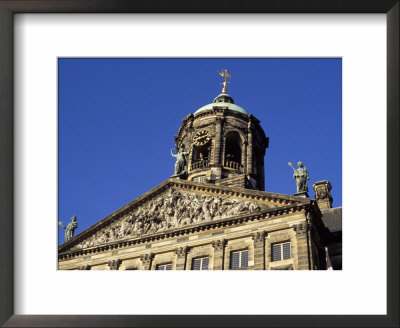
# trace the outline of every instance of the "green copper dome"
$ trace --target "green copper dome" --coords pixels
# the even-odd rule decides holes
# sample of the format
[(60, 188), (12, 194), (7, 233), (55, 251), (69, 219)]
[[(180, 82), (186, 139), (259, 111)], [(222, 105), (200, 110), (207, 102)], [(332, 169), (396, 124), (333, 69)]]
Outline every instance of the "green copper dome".
[(195, 114), (205, 110), (212, 109), (214, 105), (215, 106), (221, 106), (228, 107), (228, 109), (242, 113), (247, 115), (248, 114), (246, 110), (245, 110), (241, 107), (235, 104), (232, 97), (225, 93), (221, 93), (214, 99), (213, 103), (208, 104), (198, 109), (195, 113)]

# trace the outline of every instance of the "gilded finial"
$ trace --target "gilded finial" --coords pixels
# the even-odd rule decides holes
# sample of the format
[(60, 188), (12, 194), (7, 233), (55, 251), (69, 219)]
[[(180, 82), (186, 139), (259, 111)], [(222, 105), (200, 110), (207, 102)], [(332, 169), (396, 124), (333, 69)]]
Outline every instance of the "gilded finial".
[(231, 75), (229, 74), (227, 69), (223, 69), (221, 72), (217, 71), (220, 76), (224, 78), (224, 82), (220, 83), (223, 85), (222, 92), (222, 93), (226, 94), (227, 92), (227, 85), (229, 82), (230, 81), (226, 81), (231, 78)]

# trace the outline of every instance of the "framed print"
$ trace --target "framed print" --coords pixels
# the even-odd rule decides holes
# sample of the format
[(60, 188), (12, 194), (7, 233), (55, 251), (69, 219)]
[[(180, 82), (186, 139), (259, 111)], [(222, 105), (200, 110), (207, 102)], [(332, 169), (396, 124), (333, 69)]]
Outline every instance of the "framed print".
[[(398, 226), (399, 118), (398, 85), (399, 1), (352, 1), (345, 4), (334, 1), (320, 1), (301, 3), (297, 1), (208, 3), (159, 2), (111, 1), (74, 2), (62, 1), (1, 1), (1, 92), (1, 196), (0, 250), (3, 261), (0, 279), (0, 322), (5, 326), (164, 326), (221, 326), (398, 326)], [(57, 163), (57, 149), (70, 128), (73, 135), (79, 117), (91, 128), (90, 119), (99, 120), (95, 113), (67, 118), (73, 125), (64, 125), (66, 112), (56, 111), (65, 101), (62, 87), (67, 82), (72, 92), (80, 95), (65, 102), (69, 114), (79, 108), (76, 99), (94, 100), (77, 71), (89, 71), (88, 60), (95, 57), (105, 61), (119, 57), (118, 64), (109, 70), (128, 71), (120, 64), (127, 58), (143, 58), (142, 69), (150, 62), (149, 75), (154, 74), (154, 65), (160, 65), (159, 73), (166, 74), (162, 67), (176, 68), (172, 76), (190, 71), (187, 67), (167, 65), (164, 58), (204, 58), (231, 59), (232, 68), (240, 58), (325, 57), (339, 58), (343, 66), (343, 154), (344, 252), (343, 270), (281, 272), (273, 271), (185, 272), (162, 273), (138, 271), (112, 272), (121, 265), (127, 270), (135, 269), (136, 262), (109, 262), (106, 270), (88, 270), (74, 264), (81, 255), (87, 259), (92, 254), (79, 254), (64, 266), (67, 270), (57, 270), (57, 257), (71, 254), (75, 246), (67, 250), (69, 235), (65, 233), (66, 243), (54, 250), (57, 209), (61, 204), (57, 198), (57, 186), (65, 182), (57, 175), (57, 165), (68, 167), (68, 159)], [(219, 100), (235, 113), (227, 120), (236, 130), (227, 132), (221, 148), (216, 147), (208, 152), (207, 144), (217, 145), (217, 133), (205, 124), (198, 125), (192, 147), (186, 146), (183, 134), (175, 139), (177, 149), (175, 175), (185, 174), (185, 166), (179, 166), (179, 153), (190, 149), (190, 165), (196, 170), (222, 149), (221, 156), (229, 173), (249, 167), (257, 172), (258, 158), (254, 158), (256, 164), (247, 166), (240, 134), (251, 122), (242, 127), (240, 102), (234, 105), (228, 96), (230, 72), (219, 71), (224, 84)], [(244, 267), (258, 265), (253, 245), (258, 237), (254, 236), (248, 243), (229, 248), (231, 262), (227, 257), (220, 263), (209, 261), (201, 249), (190, 255), (188, 262), (171, 261), (160, 257), (148, 266), (166, 270), (170, 267)], [(291, 262), (290, 239), (273, 240), (271, 259), (281, 257)], [(149, 102), (165, 102), (165, 108), (174, 106), (167, 101), (172, 91), (163, 93), (156, 77), (140, 80), (158, 90), (158, 98), (148, 94)], [(202, 179), (200, 172), (177, 187), (185, 194)], [(110, 75), (118, 85), (113, 94), (129, 92), (128, 84), (120, 81), (121, 75)], [(91, 250), (104, 244), (92, 245), (90, 239), (82, 239), (79, 248)], [(163, 229), (162, 220), (155, 226), (138, 227), (144, 237), (147, 231)], [(214, 187), (219, 196), (214, 201), (227, 201), (223, 196), (224, 187)], [(119, 230), (107, 231), (107, 239), (126, 231), (120, 225)], [(110, 254), (122, 254), (124, 245), (109, 249)], [(149, 212), (157, 204), (142, 202)], [(233, 194), (230, 201), (240, 210), (240, 205)], [(120, 108), (117, 97), (108, 107)], [(282, 200), (288, 207), (297, 197)], [(255, 173), (253, 187), (262, 182)], [(187, 194), (192, 202), (205, 200)], [(329, 282), (336, 287), (321, 292)], [(243, 203), (249, 210), (258, 204)], [(65, 223), (61, 223), (73, 236), (74, 232)], [(78, 61), (77, 57), (82, 58), (82, 66), (74, 66)], [(206, 180), (217, 172), (205, 173)], [(107, 139), (98, 146), (107, 148)], [(378, 14), (372, 15), (331, 15), (340, 14)], [(112, 134), (113, 126), (104, 134)], [(94, 89), (99, 86), (89, 80)], [(301, 192), (301, 180), (296, 188)], [(78, 136), (83, 144), (86, 137)]]

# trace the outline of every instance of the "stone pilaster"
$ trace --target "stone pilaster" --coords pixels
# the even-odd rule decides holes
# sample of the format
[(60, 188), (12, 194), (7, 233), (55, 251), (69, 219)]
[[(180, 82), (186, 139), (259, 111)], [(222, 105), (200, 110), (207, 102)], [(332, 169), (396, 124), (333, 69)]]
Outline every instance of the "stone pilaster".
[(257, 232), (253, 234), (252, 238), (254, 243), (254, 270), (265, 270), (265, 233), (266, 232), (262, 231), (261, 232)]
[(298, 265), (297, 270), (312, 270), (312, 262), (311, 249), (309, 249), (308, 226), (309, 225), (305, 222), (294, 226), (293, 228), (296, 233), (298, 258)]
[(224, 253), (225, 245), (226, 241), (224, 239), (220, 239), (212, 242), (212, 246), (214, 249), (214, 257), (213, 270), (224, 270)]
[[(187, 124), (185, 128), (188, 134), (188, 140), (192, 140), (193, 134), (193, 114), (189, 114)], [(193, 154), (193, 150), (192, 148), (188, 157), (188, 164), (187, 162), (188, 167), (187, 171), (190, 172), (192, 164)], [(190, 145), (188, 149), (185, 150), (188, 151), (190, 147)]]
[(187, 247), (180, 247), (176, 249), (175, 248), (176, 260), (176, 270), (185, 270), (186, 260), (187, 251)]
[(117, 259), (112, 259), (114, 260), (110, 260), (108, 261), (108, 265), (110, 269), (111, 270), (118, 270), (121, 263), (121, 260)]
[(151, 263), (153, 256), (153, 254), (149, 253), (145, 254), (144, 254), (140, 257), (141, 263), (142, 261), (143, 270), (150, 270), (151, 268)]
[(218, 117), (214, 120), (216, 121), (215, 126), (215, 134), (214, 153), (213, 164), (221, 164), (221, 156), (222, 136), (222, 127), (223, 117)]
[(248, 125), (248, 136), (247, 155), (247, 163), (246, 174), (251, 176), (253, 172), (253, 128), (253, 124), (251, 120), (249, 120)]

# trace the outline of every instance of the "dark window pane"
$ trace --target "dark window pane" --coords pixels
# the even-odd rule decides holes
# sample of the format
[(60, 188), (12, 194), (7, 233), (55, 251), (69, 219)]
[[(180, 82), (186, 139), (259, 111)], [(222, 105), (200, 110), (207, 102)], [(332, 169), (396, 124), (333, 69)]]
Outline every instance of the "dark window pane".
[(164, 265), (158, 265), (156, 269), (157, 270), (164, 270)]
[(202, 261), (202, 268), (200, 269), (204, 270), (208, 270), (209, 258), (203, 258)]
[(239, 268), (239, 253), (237, 252), (233, 253), (232, 252), (231, 259), (231, 269), (235, 269)]
[(166, 270), (172, 270), (172, 264), (167, 264), (166, 266)]
[(291, 257), (290, 252), (290, 243), (286, 243), (284, 244), (283, 245), (283, 259), (289, 259)]
[(194, 259), (193, 261), (193, 265), (192, 270), (200, 270), (200, 263), (201, 265), (200, 259)]
[(245, 251), (241, 252), (241, 268), (249, 266), (248, 265), (248, 251)]
[(281, 246), (280, 244), (278, 245), (273, 245), (272, 248), (272, 261), (277, 261), (281, 260)]

